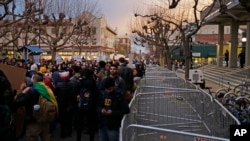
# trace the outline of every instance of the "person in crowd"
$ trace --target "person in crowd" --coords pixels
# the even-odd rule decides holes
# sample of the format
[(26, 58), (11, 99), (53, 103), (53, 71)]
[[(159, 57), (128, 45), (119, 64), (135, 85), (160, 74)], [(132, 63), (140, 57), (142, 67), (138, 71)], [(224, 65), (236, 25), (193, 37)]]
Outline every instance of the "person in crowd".
[(226, 67), (228, 67), (229, 55), (229, 51), (227, 49), (224, 54), (225, 61), (226, 63)]
[(97, 84), (100, 89), (100, 83), (102, 79), (106, 76), (107, 76), (106, 63), (105, 61), (100, 61), (98, 64), (97, 80)]
[(133, 93), (134, 80), (133, 79), (133, 71), (131, 67), (130, 69), (127, 65), (126, 61), (124, 57), (120, 57), (122, 58), (119, 58), (119, 64), (118, 71), (118, 75), (122, 77), (125, 82), (126, 86), (125, 90), (126, 88), (126, 91), (125, 96), (129, 102), (131, 100)]
[(241, 69), (242, 68), (244, 67), (245, 61), (245, 52), (242, 50), (240, 54), (238, 56)]
[(12, 105), (14, 97), (14, 94), (13, 94), (11, 85), (6, 76), (2, 70), (0, 70), (0, 120), (0, 139), (3, 141), (15, 141), (16, 139), (16, 137), (14, 127), (15, 126), (13, 123), (12, 117), (11, 115), (13, 111), (12, 110)]
[(32, 75), (32, 80), (31, 78), (33, 85), (32, 87), (20, 88), (24, 90), (19, 94), (18, 95), (15, 101), (15, 108), (17, 109), (18, 107), (25, 106), (25, 115), (26, 135), (26, 140), (29, 141), (37, 141), (40, 137), (42, 141), (49, 141), (51, 140), (50, 127), (50, 123), (44, 123), (42, 124), (37, 122), (33, 115), (33, 106), (37, 104), (38, 102), (39, 96), (41, 95), (45, 97), (54, 104), (58, 108), (57, 102), (52, 90), (43, 83), (43, 74), (37, 72)]
[(82, 78), (81, 73), (82, 68), (79, 66), (75, 65), (73, 66), (72, 67), (72, 76), (70, 78), (71, 83), (73, 83), (74, 90), (74, 94), (76, 95), (79, 94), (81, 87), (81, 86), (80, 82)]
[(27, 76), (30, 78), (31, 78), (33, 74), (39, 71), (38, 65), (34, 63), (30, 66), (30, 69)]
[(134, 68), (133, 69), (133, 75), (134, 85), (133, 90), (134, 90), (138, 87), (139, 83), (142, 78), (142, 75), (140, 74), (138, 74), (138, 69)]
[(104, 78), (103, 82), (104, 86), (104, 90), (101, 90), (97, 106), (97, 110), (99, 115), (99, 133), (100, 141), (119, 141), (119, 129), (121, 125), (121, 120), (124, 115), (129, 113), (130, 111), (128, 104), (128, 103), (115, 89), (115, 84), (114, 80), (110, 77), (106, 77), (108, 78)]
[(145, 72), (145, 70), (143, 66), (142, 62), (140, 63), (135, 65), (135, 69), (137, 70), (137, 74), (136, 75), (137, 77), (141, 77), (142, 78), (144, 76)]
[[(90, 141), (94, 141), (94, 136), (97, 130), (98, 124), (98, 117), (96, 108), (97, 106), (97, 100), (99, 96), (99, 91), (96, 82), (93, 77), (93, 72), (92, 70), (88, 68), (85, 68), (82, 70), (81, 91), (77, 97), (77, 102), (84, 102), (79, 104), (76, 110), (76, 112), (75, 123), (76, 121), (76, 139), (77, 141), (81, 141), (82, 134), (84, 127), (85, 125), (87, 130), (86, 132), (89, 136), (89, 139)], [(78, 101), (81, 100), (83, 101)]]
[(55, 95), (57, 99), (58, 102), (59, 114), (58, 116), (60, 125), (60, 137), (63, 139), (67, 137), (71, 137), (72, 136), (72, 132), (73, 110), (73, 106), (75, 102), (75, 96), (73, 92), (74, 92), (73, 85), (69, 80), (69, 72), (59, 72), (59, 76), (61, 80), (61, 81), (56, 84), (55, 87)]
[[(115, 82), (115, 87), (116, 91), (120, 91), (121, 94), (124, 95), (126, 91), (126, 87), (125, 82), (122, 77), (118, 75), (118, 66), (114, 64), (112, 64), (111, 66), (110, 64), (109, 71), (109, 75), (103, 78), (109, 77), (113, 78)], [(103, 83), (104, 78), (101, 82), (100, 87), (101, 90), (104, 90), (104, 81)]]

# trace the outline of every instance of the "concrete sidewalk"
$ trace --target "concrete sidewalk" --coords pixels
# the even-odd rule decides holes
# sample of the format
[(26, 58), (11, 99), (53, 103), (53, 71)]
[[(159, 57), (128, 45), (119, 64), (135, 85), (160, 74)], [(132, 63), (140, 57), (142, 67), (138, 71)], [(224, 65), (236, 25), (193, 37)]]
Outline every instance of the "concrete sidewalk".
[[(223, 88), (227, 88), (225, 87), (224, 87), (221, 85), (217, 83), (207, 80), (205, 80), (205, 87), (211, 87), (211, 92), (216, 92), (218, 89)], [(176, 71), (178, 76), (184, 79), (185, 79), (185, 73), (180, 71)], [(209, 93), (209, 90), (208, 89), (204, 89), (205, 91)]]

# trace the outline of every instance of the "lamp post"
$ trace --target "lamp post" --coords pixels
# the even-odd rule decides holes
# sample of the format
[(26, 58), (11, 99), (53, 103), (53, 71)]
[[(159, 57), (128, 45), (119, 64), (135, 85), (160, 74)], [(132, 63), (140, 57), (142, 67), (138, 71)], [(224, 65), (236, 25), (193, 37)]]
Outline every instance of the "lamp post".
[[(186, 59), (186, 61), (190, 61), (190, 64), (187, 66), (190, 66), (190, 69), (194, 69), (191, 67), (193, 67), (193, 63), (192, 58), (193, 60), (192, 51), (192, 36), (193, 32), (197, 29), (197, 25), (194, 23), (188, 23), (186, 26), (185, 34), (186, 42), (189, 42), (187, 43), (186, 44), (187, 45), (186, 50), (189, 51), (186, 55), (191, 55), (190, 56), (190, 60), (188, 59)], [(185, 71), (189, 71), (189, 69), (188, 69)], [(185, 45), (185, 43), (183, 44)], [(185, 56), (187, 57), (189, 56)]]
[(192, 48), (193, 50), (192, 45), (192, 37), (189, 38), (190, 54), (190, 69), (193, 69), (193, 55)]

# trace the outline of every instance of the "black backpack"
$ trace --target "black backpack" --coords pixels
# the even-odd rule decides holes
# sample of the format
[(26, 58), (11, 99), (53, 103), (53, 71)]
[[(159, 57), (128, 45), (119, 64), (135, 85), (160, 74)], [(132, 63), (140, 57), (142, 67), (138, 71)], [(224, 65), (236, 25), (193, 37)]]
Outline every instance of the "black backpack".
[(91, 98), (91, 93), (89, 89), (83, 88), (80, 90), (79, 96), (78, 94), (77, 100), (78, 108), (85, 111), (89, 110), (90, 106)]

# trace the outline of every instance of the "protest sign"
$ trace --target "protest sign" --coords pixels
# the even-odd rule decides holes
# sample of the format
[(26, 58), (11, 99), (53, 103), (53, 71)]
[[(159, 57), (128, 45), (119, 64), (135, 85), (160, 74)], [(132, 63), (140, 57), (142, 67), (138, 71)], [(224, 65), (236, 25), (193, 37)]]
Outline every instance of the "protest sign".
[(2, 64), (0, 64), (0, 69), (4, 72), (8, 79), (11, 84), (12, 88), (16, 90), (19, 90), (20, 86), (24, 81), (26, 76), (26, 69), (24, 69), (8, 65)]

